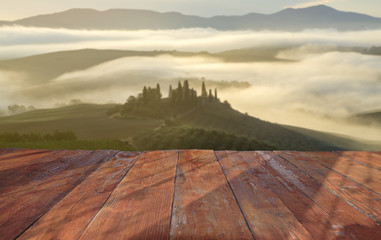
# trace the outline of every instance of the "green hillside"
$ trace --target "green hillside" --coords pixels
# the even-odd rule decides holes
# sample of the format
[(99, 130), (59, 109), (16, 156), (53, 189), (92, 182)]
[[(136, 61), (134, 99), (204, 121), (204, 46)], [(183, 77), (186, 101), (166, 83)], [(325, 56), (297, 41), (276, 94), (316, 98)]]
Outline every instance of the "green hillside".
[(297, 127), (291, 126), (285, 126), (284, 124), (284, 127), (302, 134), (336, 146), (341, 148), (344, 149), (351, 150), (372, 151), (376, 151), (381, 149), (381, 143), (379, 142), (374, 142), (368, 141), (366, 142), (359, 140), (354, 139), (348, 136), (338, 135), (338, 134), (316, 131), (314, 130)]
[(74, 132), (79, 139), (126, 139), (131, 137), (144, 130), (160, 127), (163, 121), (161, 120), (146, 118), (124, 119), (116, 119), (108, 117), (106, 112), (115, 105), (109, 104), (105, 105), (87, 104), (79, 104), (58, 108), (37, 110), (11, 116), (0, 118), (0, 133), (5, 132), (13, 132), (26, 133), (33, 132), (50, 133), (56, 130), (70, 130)]
[[(0, 118), (0, 133), (9, 132), (16, 132), (23, 133), (38, 132), (48, 134), (58, 130), (64, 131), (69, 130), (73, 131), (78, 138), (77, 142), (71, 142), (49, 143), (45, 142), (35, 143), (7, 143), (6, 147), (77, 149), (117, 148), (146, 150), (151, 149), (190, 148), (234, 149), (239, 150), (259, 149), (298, 150), (331, 150), (338, 149), (365, 150), (368, 145), (359, 143), (353, 140), (321, 132), (284, 126), (264, 121), (241, 113), (231, 108), (228, 103), (211, 102), (181, 114), (171, 120), (166, 120), (166, 126), (162, 127), (164, 120), (136, 116), (132, 118), (118, 119), (107, 116), (107, 111), (116, 105), (110, 104), (105, 105), (87, 104), (73, 105), (59, 108), (38, 110)], [(133, 140), (134, 147), (128, 147), (118, 140), (128, 140)], [(95, 139), (99, 143), (88, 142)], [(221, 142), (219, 138), (226, 139)]]
[(163, 128), (143, 132), (133, 138), (133, 144), (140, 150), (154, 150), (177, 149), (202, 149), (225, 150), (273, 150), (275, 147), (252, 138), (250, 139), (246, 137), (234, 134), (216, 130), (209, 130), (200, 128), (178, 127), (161, 127)]
[(239, 112), (231, 108), (229, 105), (220, 103), (212, 103), (206, 106), (200, 107), (193, 111), (180, 117), (176, 122), (189, 126), (203, 128), (220, 130), (245, 136), (249, 138), (254, 138), (260, 141), (268, 143), (275, 146), (278, 150), (328, 150), (341, 149), (334, 145), (286, 128), (280, 125), (264, 121)]

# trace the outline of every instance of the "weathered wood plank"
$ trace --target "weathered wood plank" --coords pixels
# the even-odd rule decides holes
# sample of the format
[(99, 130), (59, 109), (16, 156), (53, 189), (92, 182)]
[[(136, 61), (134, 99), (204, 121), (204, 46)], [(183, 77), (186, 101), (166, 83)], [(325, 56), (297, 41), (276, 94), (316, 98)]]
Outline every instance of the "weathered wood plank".
[[(307, 229), (314, 239), (356, 239), (351, 232), (347, 231), (344, 227), (328, 214), (317, 204), (311, 198), (305, 194), (293, 184), (276, 171), (256, 152), (248, 152), (246, 156), (244, 156), (246, 161), (250, 164), (252, 168), (257, 169), (256, 174), (259, 174), (262, 179), (268, 184), (273, 191), (291, 211), (303, 226)], [(272, 154), (269, 151), (268, 154)]]
[(317, 162), (302, 156), (297, 152), (277, 152), (282, 157), (315, 179), (320, 182), (337, 195), (366, 214), (373, 219), (381, 223), (381, 196), (369, 190), (363, 186), (345, 177), (340, 174), (325, 167)]
[[(0, 239), (12, 239), (18, 236), (43, 215), (80, 183), (92, 172), (114, 155), (116, 154), (116, 151), (94, 151), (89, 154), (81, 155), (80, 157), (66, 158), (58, 162), (53, 166), (46, 173), (46, 169), (40, 169), (34, 176), (34, 186), (27, 190), (7, 195), (0, 199), (0, 229)], [(47, 173), (48, 177), (43, 176)]]
[(177, 151), (157, 151), (155, 152), (145, 152), (134, 165), (117, 187), (103, 207), (88, 226), (79, 239), (168, 239), (170, 226), (171, 208), (174, 190), (174, 184), (178, 153)]
[(12, 148), (0, 148), (0, 158), (1, 156), (1, 155), (9, 153), (16, 151), (16, 149)]
[(180, 152), (179, 163), (177, 172), (171, 229), (171, 239), (252, 239), (252, 236), (238, 205), (216, 158), (213, 151), (201, 150), (185, 150)]
[(379, 170), (375, 169), (362, 165), (343, 157), (331, 152), (303, 152), (302, 155), (320, 163), (326, 167), (335, 171), (363, 185), (381, 195), (381, 175)]
[[(310, 232), (314, 239), (356, 239), (352, 233), (332, 217), (312, 199), (299, 189), (295, 185), (272, 168), (262, 156), (256, 152), (249, 152), (252, 158), (247, 160), (251, 164), (256, 164), (253, 166), (261, 166), (258, 168), (263, 168), (267, 174), (261, 175), (284, 203), (294, 214), (307, 230)], [(274, 153), (268, 152), (266, 154), (272, 154)], [(268, 176), (272, 176), (272, 178)]]
[(381, 151), (372, 151), (371, 153), (378, 154), (376, 155), (381, 155)]
[(120, 152), (94, 172), (64, 198), (22, 235), (19, 239), (38, 239), (43, 240), (52, 239), (78, 239), (84, 230), (111, 194), (112, 192), (139, 157), (141, 153), (131, 152)]
[(271, 152), (258, 152), (259, 155), (277, 172), (309, 197), (347, 230), (359, 239), (381, 239), (381, 226), (376, 224), (373, 220), (349, 204), (341, 198), (334, 194), (320, 182), (314, 179), (287, 161), (276, 154)]
[[(20, 149), (22, 150), (17, 150), (8, 152), (1, 155), (0, 156), (0, 160), (1, 164), (0, 167), (0, 171), (14, 167), (21, 166), (24, 164), (28, 164), (30, 163), (30, 159), (45, 155), (50, 153), (54, 151), (55, 150), (36, 150)], [(34, 156), (37, 155), (39, 156)]]
[(0, 197), (4, 198), (6, 195), (11, 194), (19, 193), (25, 191), (29, 191), (39, 184), (43, 183), (47, 179), (57, 173), (57, 166), (62, 168), (66, 165), (59, 165), (59, 162), (64, 159), (84, 156), (90, 154), (92, 151), (53, 151), (45, 153), (29, 155), (20, 157), (20, 159), (12, 159), (13, 162), (24, 161), (25, 164), (19, 166), (14, 168), (9, 168), (0, 172)]
[[(257, 165), (253, 164), (250, 166), (247, 160), (253, 157), (249, 153), (239, 152), (216, 152), (216, 155), (229, 182), (241, 208), (256, 239), (313, 239), (309, 233), (297, 219), (291, 211), (286, 207), (282, 201), (270, 188), (269, 184), (266, 182), (267, 178), (262, 175), (270, 175)], [(270, 180), (275, 182), (275, 179)]]
[(336, 153), (342, 156), (347, 157), (365, 165), (372, 168), (377, 168), (375, 169), (381, 170), (381, 157), (380, 155), (369, 152), (363, 152), (347, 151), (345, 152), (341, 151), (337, 151)]

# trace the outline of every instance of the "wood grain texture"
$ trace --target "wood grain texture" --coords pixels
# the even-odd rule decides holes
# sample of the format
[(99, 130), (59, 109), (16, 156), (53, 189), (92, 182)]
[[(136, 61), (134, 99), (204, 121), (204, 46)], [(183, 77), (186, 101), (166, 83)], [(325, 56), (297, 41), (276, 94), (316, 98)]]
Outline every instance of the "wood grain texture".
[(38, 161), (44, 156), (48, 155), (48, 154), (53, 152), (54, 151), (44, 150), (35, 150), (27, 151), (28, 150), (20, 152), (19, 151), (7, 153), (0, 156), (0, 171), (19, 167), (25, 165), (32, 164), (36, 161)]
[(135, 162), (141, 153), (131, 152), (120, 152), (94, 172), (56, 205), (35, 224), (24, 233), (19, 239), (39, 239), (43, 240), (52, 239), (77, 239), (82, 233), (92, 219), (101, 208), (112, 192)]
[[(257, 174), (267, 182), (271, 188), (283, 202), (292, 212), (299, 221), (308, 231), (312, 235), (314, 239), (355, 239), (357, 238), (341, 224), (334, 219), (308, 196), (305, 194), (293, 184), (273, 169), (261, 155), (256, 152), (250, 152), (251, 158), (248, 156), (246, 159), (249, 164), (257, 170)], [(273, 152), (265, 152), (270, 155), (275, 155)]]
[(0, 161), (5, 160), (12, 159), (10, 158), (17, 159), (20, 157), (29, 155), (37, 153), (48, 152), (55, 151), (53, 150), (42, 150), (24, 149), (0, 149), (3, 151), (1, 155), (0, 156)]
[(159, 151), (155, 152), (145, 152), (134, 165), (117, 187), (103, 207), (88, 226), (79, 239), (99, 239), (168, 239), (170, 226), (171, 208), (174, 190), (174, 184), (178, 153), (177, 151)]
[[(249, 163), (251, 167), (255, 169), (255, 173), (267, 183), (271, 189), (282, 201), (311, 235), (315, 239), (355, 239), (350, 232), (346, 231), (346, 229), (333, 218), (330, 216), (318, 205), (310, 198), (289, 181), (268, 165), (265, 159), (256, 152), (245, 152), (247, 153), (242, 153), (245, 160)], [(274, 153), (268, 152), (266, 154), (272, 154)]]
[[(30, 188), (13, 194), (9, 194), (1, 197), (0, 204), (0, 235), (0, 239), (12, 239), (18, 236), (43, 215), (80, 183), (92, 172), (114, 155), (116, 154), (116, 151), (95, 151), (80, 156), (64, 158), (59, 161), (54, 161), (55, 165), (49, 165), (50, 169), (42, 168), (33, 173), (33, 180), (30, 184)], [(70, 150), (66, 153), (70, 156)]]
[(252, 239), (252, 236), (238, 205), (217, 160), (214, 155), (213, 151), (203, 150), (185, 150), (180, 152), (177, 174), (171, 228), (171, 239)]
[(13, 152), (19, 149), (9, 148), (3, 148), (1, 149), (0, 150), (0, 158), (1, 156), (1, 155)]
[(331, 152), (303, 152), (302, 155), (312, 160), (317, 161), (321, 164), (328, 168), (333, 170), (363, 185), (381, 195), (381, 175), (379, 170), (365, 166), (350, 160), (346, 158)]
[(320, 182), (328, 188), (332, 192), (337, 195), (369, 216), (376, 221), (381, 222), (381, 196), (369, 190), (363, 186), (334, 171), (327, 168), (317, 162), (302, 156), (297, 152), (276, 152), (282, 157), (300, 169), (300, 170), (305, 172), (316, 180)]
[(381, 195), (376, 190), (381, 188), (378, 162), (381, 152), (250, 152), (194, 150), (181, 151), (180, 156), (178, 151), (166, 151), (146, 152), (137, 160), (139, 153), (110, 151), (0, 149), (0, 239), (94, 239), (253, 239), (341, 239), (381, 239)]
[(21, 161), (25, 163), (15, 168), (9, 168), (0, 172), (0, 196), (4, 197), (9, 194), (16, 194), (25, 191), (29, 190), (42, 183), (56, 173), (57, 169), (56, 168), (62, 167), (59, 161), (69, 158), (78, 158), (87, 155), (91, 153), (91, 151), (52, 151), (46, 153), (23, 156), (18, 159), (12, 159), (13, 162)]
[(369, 152), (363, 152), (347, 151), (345, 152), (341, 151), (337, 151), (336, 153), (342, 156), (346, 157), (363, 164), (366, 166), (380, 170), (381, 170), (381, 156), (377, 154)]
[(313, 239), (309, 233), (297, 219), (291, 211), (287, 208), (279, 197), (271, 190), (269, 185), (263, 175), (269, 175), (259, 165), (253, 164), (250, 165), (247, 161), (253, 157), (248, 153), (240, 152), (218, 152), (216, 155), (229, 182), (241, 208), (256, 239)]
[[(318, 205), (348, 231), (359, 239), (381, 239), (381, 226), (376, 224), (372, 219), (367, 216), (338, 196), (336, 195), (318, 181), (309, 176), (287, 161), (274, 153), (258, 152), (268, 164), (282, 176), (313, 200)], [(363, 230), (367, 228), (367, 232)]]
[(381, 151), (372, 151), (371, 153), (379, 155), (381, 155)]

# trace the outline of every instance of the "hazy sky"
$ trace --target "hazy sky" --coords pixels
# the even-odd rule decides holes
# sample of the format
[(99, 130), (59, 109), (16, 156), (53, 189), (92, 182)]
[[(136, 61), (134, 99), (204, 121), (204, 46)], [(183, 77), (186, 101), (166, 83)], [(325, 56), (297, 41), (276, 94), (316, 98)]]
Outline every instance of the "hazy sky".
[(13, 20), (35, 15), (62, 11), (71, 8), (92, 8), (100, 10), (104, 10), (112, 8), (126, 8), (149, 9), (163, 12), (170, 11), (178, 11), (187, 14), (199, 15), (203, 16), (244, 14), (249, 12), (270, 13), (276, 12), (288, 7), (305, 7), (320, 4), (324, 4), (345, 11), (352, 11), (364, 13), (378, 17), (381, 17), (381, 0), (270, 0), (196, 0), (123, 0), (67, 0), (63, 1), (41, 0), (0, 0), (0, 20)]

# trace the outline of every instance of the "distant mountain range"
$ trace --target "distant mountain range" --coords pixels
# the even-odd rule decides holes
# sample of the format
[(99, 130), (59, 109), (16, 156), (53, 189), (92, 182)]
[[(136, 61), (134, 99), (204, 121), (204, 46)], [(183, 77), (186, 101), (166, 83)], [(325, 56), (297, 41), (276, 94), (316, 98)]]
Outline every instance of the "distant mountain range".
[(329, 28), (346, 31), (351, 30), (381, 29), (381, 18), (378, 18), (366, 15), (352, 12), (343, 12), (324, 5), (320, 5), (311, 7), (299, 9), (289, 8), (273, 14), (267, 14), (251, 13), (241, 16), (216, 16), (208, 18), (204, 17), (186, 15), (176, 12), (161, 13), (147, 10), (119, 9), (114, 9), (103, 11), (99, 11), (91, 9), (72, 9), (62, 12), (44, 15), (35, 16), (14, 21), (0, 21), (0, 25), (15, 25), (41, 27), (77, 29), (124, 30), (155, 29), (207, 28), (211, 28), (219, 30), (268, 30), (299, 31), (305, 29), (325, 29)]

